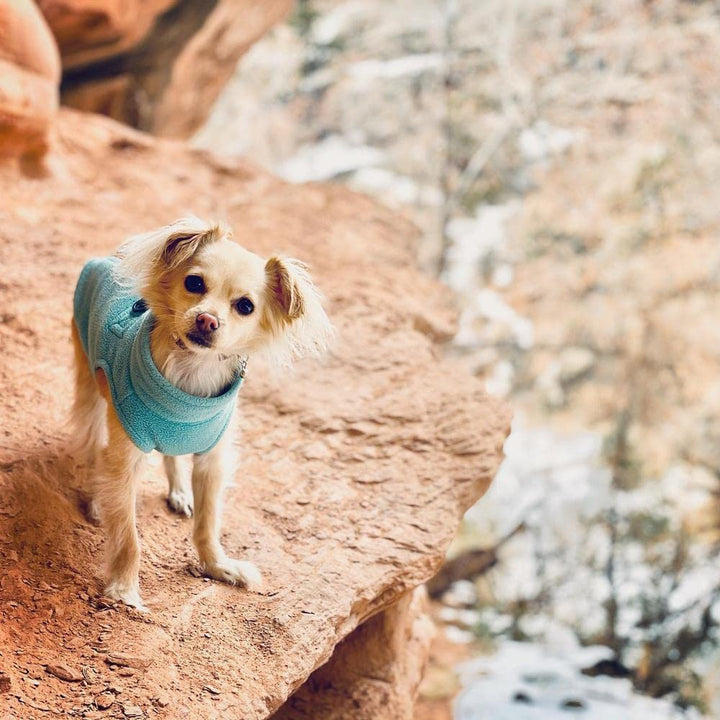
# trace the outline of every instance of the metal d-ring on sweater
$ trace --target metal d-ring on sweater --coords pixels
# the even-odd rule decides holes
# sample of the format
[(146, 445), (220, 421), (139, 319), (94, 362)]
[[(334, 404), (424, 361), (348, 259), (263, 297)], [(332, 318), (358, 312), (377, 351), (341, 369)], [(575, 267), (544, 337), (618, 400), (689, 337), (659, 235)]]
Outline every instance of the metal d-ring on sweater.
[(109, 257), (90, 260), (83, 268), (74, 294), (74, 317), (91, 370), (102, 369), (107, 378), (117, 416), (131, 439), (144, 452), (156, 450), (166, 455), (205, 453), (217, 444), (228, 426), (243, 379), (241, 368), (230, 386), (221, 396), (201, 397), (186, 393), (170, 383), (159, 371), (152, 358), (150, 347), (150, 333), (155, 319), (140, 298), (132, 295), (115, 281), (112, 271), (119, 259)]

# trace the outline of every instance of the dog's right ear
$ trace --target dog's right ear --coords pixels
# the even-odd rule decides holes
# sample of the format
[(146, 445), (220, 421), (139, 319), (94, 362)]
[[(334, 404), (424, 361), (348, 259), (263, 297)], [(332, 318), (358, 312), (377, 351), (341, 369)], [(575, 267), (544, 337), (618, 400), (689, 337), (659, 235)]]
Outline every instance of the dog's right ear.
[(176, 221), (170, 225), (128, 238), (118, 249), (119, 260), (114, 271), (115, 281), (142, 294), (149, 280), (158, 272), (162, 272), (176, 267), (183, 262), (189, 259), (204, 246), (232, 234), (229, 229), (219, 224), (211, 224), (193, 216), (189, 216)]
[(170, 234), (165, 243), (160, 259), (167, 268), (171, 269), (188, 260), (202, 248), (220, 239), (228, 234), (217, 225), (214, 225), (201, 232), (191, 233), (181, 231)]

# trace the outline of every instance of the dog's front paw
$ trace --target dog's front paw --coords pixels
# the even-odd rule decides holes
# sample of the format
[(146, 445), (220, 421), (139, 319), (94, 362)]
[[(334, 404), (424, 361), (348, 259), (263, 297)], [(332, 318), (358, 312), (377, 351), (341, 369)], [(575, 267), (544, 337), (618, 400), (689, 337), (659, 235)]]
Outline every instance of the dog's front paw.
[(168, 496), (167, 501), (169, 508), (178, 514), (190, 518), (193, 514), (193, 498), (191, 494), (189, 494), (182, 490), (172, 490)]
[(205, 574), (214, 579), (233, 584), (238, 584), (243, 586), (252, 591), (257, 591), (261, 589), (262, 585), (262, 576), (258, 568), (253, 564), (249, 562), (228, 558), (224, 558), (211, 564), (206, 564), (204, 567)]
[(143, 612), (147, 612), (148, 610), (141, 600), (139, 593), (139, 587), (136, 585), (129, 585), (119, 581), (111, 581), (105, 589), (105, 595), (112, 599), (118, 600), (131, 607)]

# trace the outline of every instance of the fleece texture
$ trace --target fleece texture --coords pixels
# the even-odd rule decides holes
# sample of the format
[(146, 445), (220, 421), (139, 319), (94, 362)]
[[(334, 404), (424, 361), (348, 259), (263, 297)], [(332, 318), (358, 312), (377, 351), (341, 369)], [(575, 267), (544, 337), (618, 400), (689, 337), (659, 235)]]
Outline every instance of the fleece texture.
[(208, 398), (188, 394), (173, 385), (160, 373), (151, 356), (150, 339), (154, 318), (139, 300), (115, 281), (112, 271), (119, 259), (111, 257), (90, 260), (81, 271), (74, 297), (74, 317), (91, 370), (102, 369), (106, 375), (117, 415), (132, 441), (144, 452), (156, 450), (166, 455), (201, 454), (215, 446), (228, 426), (243, 377), (239, 371), (231, 385), (222, 395)]

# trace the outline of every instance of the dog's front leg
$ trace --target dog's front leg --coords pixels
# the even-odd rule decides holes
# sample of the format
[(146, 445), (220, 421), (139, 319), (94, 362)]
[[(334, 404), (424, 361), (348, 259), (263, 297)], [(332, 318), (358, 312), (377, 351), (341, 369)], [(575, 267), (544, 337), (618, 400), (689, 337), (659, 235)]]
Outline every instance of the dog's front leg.
[(164, 456), (163, 461), (169, 486), (169, 490), (167, 500), (168, 505), (174, 512), (187, 517), (192, 517), (193, 513), (193, 499), (188, 479), (184, 473), (177, 456)]
[(195, 456), (192, 478), (192, 484), (194, 499), (194, 528), (193, 537), (200, 561), (206, 574), (212, 578), (233, 584), (241, 584), (251, 589), (258, 589), (262, 581), (261, 575), (256, 566), (249, 562), (228, 558), (220, 544), (220, 529), (222, 506), (222, 496), (225, 484), (226, 474), (234, 470), (230, 450), (230, 441), (231, 433), (226, 432), (224, 438), (212, 449), (207, 453)]
[(107, 596), (117, 599), (133, 607), (144, 609), (139, 593), (139, 567), (140, 549), (135, 517), (136, 491), (137, 478), (145, 456), (134, 444), (127, 435), (116, 415), (112, 404), (108, 402), (108, 445), (103, 449), (101, 470), (96, 479), (95, 496), (107, 536), (108, 582), (105, 592)]

